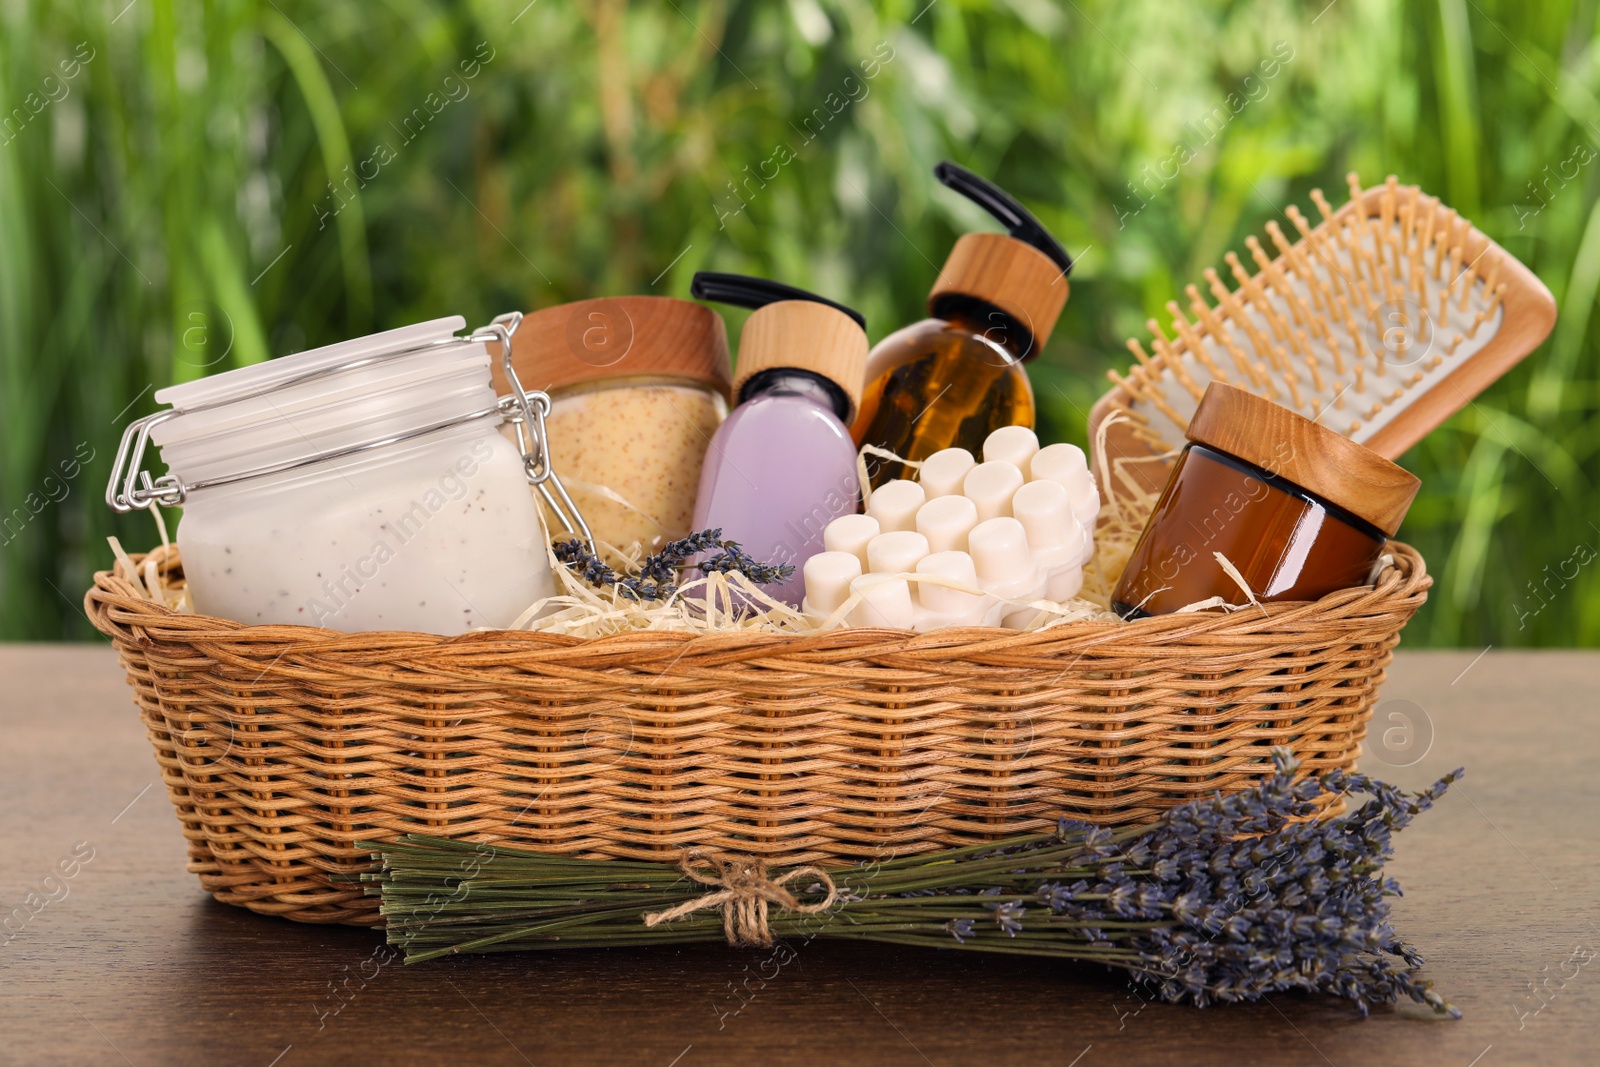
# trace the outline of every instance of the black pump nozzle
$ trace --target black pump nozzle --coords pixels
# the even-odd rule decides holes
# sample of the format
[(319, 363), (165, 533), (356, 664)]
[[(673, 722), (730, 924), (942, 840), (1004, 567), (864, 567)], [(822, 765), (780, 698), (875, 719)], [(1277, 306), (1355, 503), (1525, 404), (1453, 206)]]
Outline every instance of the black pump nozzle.
[(689, 293), (696, 299), (755, 309), (780, 301), (799, 300), (819, 303), (833, 308), (847, 315), (865, 331), (865, 317), (858, 311), (805, 290), (766, 279), (731, 273), (699, 271), (693, 277)]
[(949, 161), (941, 161), (934, 169), (934, 176), (944, 185), (960, 193), (983, 208), (1007, 228), (1009, 234), (1043, 252), (1067, 274), (1072, 269), (1072, 260), (1063, 247), (1031, 213), (1009, 194), (988, 180)]

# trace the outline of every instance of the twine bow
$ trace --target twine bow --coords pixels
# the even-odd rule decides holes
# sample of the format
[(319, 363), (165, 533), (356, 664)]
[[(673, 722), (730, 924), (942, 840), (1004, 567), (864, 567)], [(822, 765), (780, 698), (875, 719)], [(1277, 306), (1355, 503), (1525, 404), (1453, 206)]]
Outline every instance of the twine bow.
[[(826, 871), (810, 865), (796, 867), (775, 878), (769, 877), (765, 861), (749, 856), (722, 854), (696, 848), (685, 851), (679, 865), (684, 874), (694, 881), (717, 890), (662, 911), (645, 913), (642, 920), (649, 928), (709, 908), (721, 908), (725, 937), (730, 945), (769, 946), (773, 940), (768, 924), (769, 906), (775, 904), (784, 910), (804, 914), (816, 914), (830, 907), (838, 898), (838, 889)], [(784, 887), (796, 878), (811, 875), (827, 890), (824, 898), (814, 903), (803, 903)]]

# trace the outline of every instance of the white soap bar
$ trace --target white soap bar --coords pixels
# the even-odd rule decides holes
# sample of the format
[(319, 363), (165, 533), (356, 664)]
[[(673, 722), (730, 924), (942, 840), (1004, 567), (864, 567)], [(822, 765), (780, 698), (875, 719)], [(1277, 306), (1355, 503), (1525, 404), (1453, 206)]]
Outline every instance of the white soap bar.
[(976, 505), (965, 496), (954, 495), (934, 498), (923, 505), (917, 512), (916, 529), (927, 539), (931, 552), (955, 551), (966, 552), (968, 548), (968, 533), (979, 521)]
[(1038, 614), (1038, 609), (1018, 607), (1017, 602), (1029, 602), (1042, 599), (1047, 583), (1046, 574), (1032, 559), (1027, 547), (1025, 530), (1016, 518), (1000, 517), (980, 524), (969, 536), (982, 588), (1001, 602), (1000, 624), (1014, 628), (1026, 625)]
[[(959, 550), (932, 553), (918, 563), (916, 573), (941, 580), (916, 583), (915, 595), (921, 610), (915, 628), (922, 631), (948, 626), (995, 625), (991, 617), (998, 615), (999, 602), (981, 592), (972, 556)], [(966, 589), (955, 588), (942, 582), (954, 583)]]
[(1024, 486), (1013, 498), (1013, 509), (1017, 518), (1024, 526), (1035, 563), (1046, 573), (1045, 598), (1059, 602), (1076, 595), (1082, 585), (1082, 569), (1092, 550), (1092, 542), (1072, 512), (1070, 494), (1066, 488), (1053, 481), (1034, 481)]
[(859, 594), (861, 599), (848, 615), (850, 626), (886, 627), (900, 629), (914, 629), (916, 611), (908, 581), (904, 578), (867, 574), (853, 580), (850, 587), (852, 594)]
[(922, 630), (961, 625), (1022, 627), (1034, 623), (1042, 609), (1024, 606), (1035, 601), (1065, 602), (1078, 594), (1083, 582), (1083, 568), (1093, 554), (1093, 531), (1101, 500), (1082, 449), (1066, 443), (1039, 448), (1036, 436), (1026, 427), (1007, 427), (993, 432), (984, 443), (982, 464), (960, 447), (937, 452), (922, 464), (917, 481), (893, 480), (873, 493), (866, 514), (840, 517), (829, 524), (824, 535), (825, 551), (806, 565), (807, 613), (824, 618), (852, 598), (847, 624)]
[(845, 551), (825, 551), (811, 556), (804, 565), (803, 572), (806, 594), (802, 609), (806, 614), (824, 619), (838, 609), (849, 596), (851, 582), (863, 574), (863, 562), (853, 553)]
[(1087, 457), (1078, 445), (1063, 442), (1050, 445), (1041, 449), (1031, 458), (1028, 468), (1030, 480), (1047, 480), (1059, 482), (1069, 488), (1084, 474), (1088, 472)]
[(1072, 512), (1070, 495), (1066, 487), (1052, 481), (1034, 481), (1023, 486), (1013, 495), (1012, 512), (1025, 528), (1029, 545), (1035, 550), (1061, 547), (1070, 543), (1075, 556), (1079, 545), (1079, 525)]
[(929, 499), (961, 494), (965, 477), (977, 462), (971, 453), (961, 448), (948, 448), (935, 453), (924, 461), (918, 473), (918, 480)]
[(1083, 585), (1082, 569), (1093, 556), (1093, 539), (1090, 527), (1080, 522), (1073, 510), (1069, 492), (1058, 483), (1049, 481), (1029, 482), (1014, 498), (1014, 509), (1028, 531), (1030, 544), (1035, 550), (1035, 559), (1046, 571), (1048, 582), (1046, 593), (1048, 599), (1059, 601), (1074, 597)]
[(867, 571), (880, 574), (901, 574), (913, 572), (918, 562), (929, 553), (929, 542), (922, 534), (911, 531), (891, 531), (880, 534), (870, 541), (867, 547)]
[(934, 583), (919, 583), (917, 587), (918, 598), (923, 605), (941, 611), (960, 611), (978, 604), (983, 600), (973, 559), (967, 552), (946, 551), (931, 554), (919, 562), (916, 572), (963, 585), (975, 592), (967, 592)]
[(1072, 490), (1074, 515), (1085, 527), (1092, 528), (1102, 507), (1097, 487), (1091, 477), (1077, 488)]
[(1082, 564), (1065, 566), (1056, 569), (1048, 575), (1044, 598), (1059, 603), (1067, 601), (1076, 596), (1082, 588), (1084, 577)]
[(1068, 490), (1073, 502), (1073, 513), (1081, 524), (1091, 527), (1100, 507), (1099, 495), (1082, 449), (1071, 443), (1057, 443), (1041, 449), (1032, 458), (1029, 465), (1030, 481), (1052, 481), (1062, 485)]
[(963, 482), (963, 493), (976, 504), (980, 521), (1011, 515), (1011, 499), (1016, 490), (1022, 486), (1024, 479), (1020, 469), (1007, 462), (995, 461), (978, 464), (969, 471)]
[(980, 522), (969, 534), (970, 551), (975, 563), (977, 573), (986, 590), (1001, 596), (1010, 596), (1011, 592), (1003, 592), (1000, 587), (1029, 586), (1035, 571), (1023, 524), (1013, 517), (1002, 516)]
[(1025, 472), (1029, 470), (1029, 462), (1040, 449), (1038, 438), (1032, 429), (1024, 426), (1010, 426), (994, 430), (983, 443), (983, 458), (985, 462), (1008, 462)]
[(1045, 614), (1042, 608), (1029, 607), (1015, 608), (1008, 608), (1002, 616), (999, 625), (1004, 628), (1011, 629), (1026, 629)]
[(877, 520), (883, 532), (915, 530), (915, 515), (926, 499), (926, 494), (922, 486), (910, 480), (892, 480), (873, 491), (866, 513)]
[(868, 543), (881, 532), (880, 524), (874, 517), (862, 514), (852, 514), (839, 517), (828, 524), (824, 531), (824, 549), (830, 552), (840, 551), (851, 553), (857, 557), (863, 569), (868, 565), (866, 551)]

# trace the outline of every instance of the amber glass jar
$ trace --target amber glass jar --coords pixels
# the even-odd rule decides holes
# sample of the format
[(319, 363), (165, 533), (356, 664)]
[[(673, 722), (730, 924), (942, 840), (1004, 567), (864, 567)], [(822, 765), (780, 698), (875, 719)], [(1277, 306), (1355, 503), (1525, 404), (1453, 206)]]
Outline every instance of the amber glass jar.
[(1353, 441), (1269, 401), (1234, 387), (1212, 382), (1186, 431), (1191, 443), (1182, 451), (1112, 598), (1111, 609), (1127, 619), (1162, 614), (1217, 596), (1233, 606), (1249, 603), (1245, 593), (1217, 559), (1218, 553), (1234, 566), (1260, 602), (1313, 600), (1337, 590), (1366, 584), (1387, 539), (1395, 533), (1420, 484), (1413, 475)]

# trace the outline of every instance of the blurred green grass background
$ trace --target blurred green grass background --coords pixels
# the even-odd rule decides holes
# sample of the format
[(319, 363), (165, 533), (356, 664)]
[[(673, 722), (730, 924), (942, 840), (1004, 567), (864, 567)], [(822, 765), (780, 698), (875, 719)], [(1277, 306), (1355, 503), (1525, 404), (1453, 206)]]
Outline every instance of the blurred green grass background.
[[(1070, 305), (1033, 373), (1046, 437), (1083, 442), (1085, 414), (1146, 317), (1315, 186), (1339, 204), (1348, 169), (1372, 184), (1390, 173), (1441, 196), (1534, 269), (1557, 296), (1562, 316), (1551, 341), (1403, 460), (1425, 483), (1401, 535), (1424, 553), (1439, 584), (1406, 635), (1412, 646), (1600, 644), (1597, 370), (1593, 309), (1600, 280), (1600, 57), (1592, 2), (1481, 0), (1214, 3), (1210, 0), (961, 0), (660, 3), (392, 0), (379, 3), (19, 0), (0, 9), (0, 638), (91, 637), (78, 603), (114, 532), (132, 549), (154, 543), (150, 518), (111, 516), (101, 498), (121, 425), (155, 408), (149, 392), (171, 382), (447, 313), (481, 323), (501, 311), (619, 292), (685, 296), (690, 275), (702, 267), (766, 274), (851, 302), (867, 313), (874, 339), (914, 319), (955, 235), (992, 223), (931, 180), (931, 165), (946, 156), (998, 179), (1033, 208), (1078, 258)], [(1169, 181), (1179, 141), (1198, 151)]]

